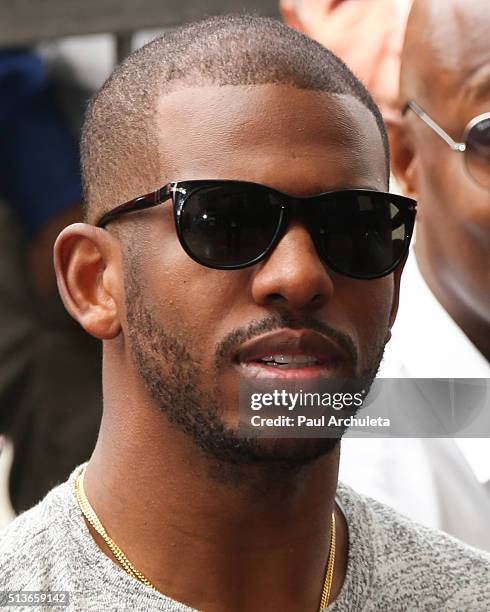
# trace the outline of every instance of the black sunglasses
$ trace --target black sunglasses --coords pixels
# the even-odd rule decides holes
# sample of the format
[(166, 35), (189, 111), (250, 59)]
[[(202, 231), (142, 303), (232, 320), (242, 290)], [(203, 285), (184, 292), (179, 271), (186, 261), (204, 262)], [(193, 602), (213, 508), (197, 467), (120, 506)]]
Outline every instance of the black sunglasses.
[(295, 197), (257, 183), (228, 180), (194, 180), (169, 183), (157, 191), (137, 198), (119, 206), (103, 215), (96, 226), (103, 227), (121, 215), (152, 207), (172, 198), (175, 224), (179, 240), (186, 253), (196, 262), (210, 268), (231, 270), (251, 266), (263, 260), (274, 248), (284, 234), (291, 218), (300, 218), (309, 230), (319, 255), (332, 270), (349, 277), (359, 279), (375, 279), (389, 274), (399, 265), (407, 254), (414, 226), (416, 202), (405, 197), (366, 189), (348, 189), (328, 192), (309, 197)]

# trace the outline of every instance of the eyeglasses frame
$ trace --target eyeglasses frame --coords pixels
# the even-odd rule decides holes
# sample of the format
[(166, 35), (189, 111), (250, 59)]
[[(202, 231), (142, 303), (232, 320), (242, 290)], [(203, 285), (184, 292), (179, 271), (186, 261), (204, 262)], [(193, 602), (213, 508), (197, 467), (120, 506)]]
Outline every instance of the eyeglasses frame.
[(409, 108), (450, 146), (453, 151), (465, 153), (467, 150), (467, 137), (472, 128), (478, 123), (483, 120), (490, 119), (490, 112), (483, 113), (475, 117), (469, 121), (464, 130), (462, 138), (462, 142), (457, 142), (424, 110), (413, 100), (409, 100), (402, 111), (402, 115), (405, 115)]
[[(206, 180), (173, 181), (154, 191), (131, 200), (115, 207), (104, 214), (95, 225), (103, 229), (108, 223), (121, 215), (151, 208), (160, 204), (172, 197), (175, 226), (180, 244), (189, 257), (201, 265), (215, 269), (228, 270), (234, 270), (249, 267), (263, 260), (267, 254), (273, 250), (293, 216), (301, 214), (300, 204), (305, 201), (337, 194), (344, 194), (354, 192), (358, 194), (374, 194), (388, 197), (405, 211), (406, 217), (405, 222), (404, 253), (408, 251), (414, 228), (417, 203), (415, 200), (400, 195), (369, 189), (354, 188), (333, 190), (310, 196), (292, 196), (265, 185), (248, 181), (210, 179)], [(200, 189), (214, 185), (235, 184), (265, 187), (280, 198), (284, 198), (281, 202), (281, 213), (274, 236), (263, 252), (253, 259), (242, 264), (223, 266), (215, 265), (211, 266), (200, 260), (188, 248), (181, 229), (180, 220), (186, 200)], [(344, 276), (357, 279), (368, 280), (379, 278), (386, 276), (396, 269), (403, 260), (402, 256), (388, 269), (381, 275), (363, 276), (348, 274), (335, 268), (330, 262), (326, 262), (329, 267)]]

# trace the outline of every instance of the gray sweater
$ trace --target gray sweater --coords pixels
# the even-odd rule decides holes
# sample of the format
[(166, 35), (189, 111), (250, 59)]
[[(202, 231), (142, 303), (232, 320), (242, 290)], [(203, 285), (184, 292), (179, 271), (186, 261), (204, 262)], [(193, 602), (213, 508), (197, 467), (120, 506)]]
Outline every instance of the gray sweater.
[[(328, 607), (329, 612), (386, 611), (454, 611), (474, 612), (490, 610), (490, 555), (469, 547), (446, 535), (417, 525), (386, 506), (357, 494), (349, 488), (339, 484), (338, 497), (349, 527), (349, 549), (347, 573), (343, 587), (336, 601)], [(133, 579), (100, 550), (90, 535), (77, 504), (74, 492), (75, 471), (67, 482), (52, 490), (42, 502), (18, 518), (0, 533), (0, 610), (60, 610), (102, 612), (129, 610), (143, 612), (165, 611), (177, 612), (192, 611), (188, 606), (156, 593)], [(44, 605), (6, 607), (2, 601), (20, 591), (62, 591), (68, 594), (61, 597), (68, 606), (49, 608)], [(26, 593), (18, 593), (17, 598), (21, 602)], [(262, 611), (269, 611), (266, 601)]]

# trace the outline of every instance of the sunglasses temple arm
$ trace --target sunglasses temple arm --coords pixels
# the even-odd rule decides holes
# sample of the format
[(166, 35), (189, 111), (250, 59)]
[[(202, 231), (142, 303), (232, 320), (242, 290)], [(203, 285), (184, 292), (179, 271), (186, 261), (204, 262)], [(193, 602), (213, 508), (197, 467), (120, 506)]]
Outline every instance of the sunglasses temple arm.
[(112, 210), (103, 215), (96, 225), (99, 227), (104, 227), (111, 221), (121, 215), (149, 208), (156, 206), (170, 198), (172, 195), (172, 191), (168, 185), (163, 188), (149, 194), (142, 196), (118, 206)]

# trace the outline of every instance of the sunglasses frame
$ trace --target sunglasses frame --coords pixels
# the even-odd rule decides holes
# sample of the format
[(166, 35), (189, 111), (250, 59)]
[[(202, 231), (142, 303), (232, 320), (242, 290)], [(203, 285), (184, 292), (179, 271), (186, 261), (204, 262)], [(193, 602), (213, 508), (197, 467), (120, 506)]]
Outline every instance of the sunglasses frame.
[[(462, 142), (457, 142), (423, 109), (413, 100), (409, 100), (403, 109), (402, 115), (405, 115), (410, 109), (443, 140), (448, 144), (453, 151), (462, 153), (466, 153), (468, 149), (467, 139), (472, 128), (480, 122), (490, 118), (490, 112), (483, 113), (475, 117), (468, 122), (463, 132), (462, 138)], [(469, 170), (467, 170), (472, 179), (480, 185), (485, 188), (472, 174)]]
[[(404, 215), (405, 231), (403, 255), (388, 269), (379, 274), (369, 275), (356, 275), (347, 273), (339, 269), (329, 261), (328, 256), (322, 252), (321, 259), (333, 270), (346, 277), (364, 280), (370, 280), (386, 276), (398, 267), (405, 257), (408, 251), (413, 233), (416, 211), (416, 201), (400, 195), (367, 189), (342, 189), (324, 192), (313, 196), (292, 196), (262, 184), (247, 181), (231, 180), (210, 180), (173, 181), (155, 191), (133, 199), (112, 209), (103, 215), (95, 225), (103, 229), (108, 223), (122, 215), (154, 207), (172, 198), (175, 226), (180, 244), (189, 257), (201, 265), (212, 269), (229, 270), (235, 270), (249, 267), (263, 260), (275, 247), (284, 233), (291, 219), (295, 216), (300, 216), (304, 210), (304, 202), (327, 197), (332, 197), (352, 193), (357, 196), (364, 194), (389, 197), (392, 202), (398, 206)], [(181, 225), (181, 217), (185, 204), (189, 197), (201, 189), (216, 186), (229, 186), (235, 185), (265, 188), (281, 200), (281, 211), (276, 230), (273, 237), (266, 248), (256, 257), (244, 263), (235, 265), (211, 265), (202, 260), (190, 250), (184, 237)]]

